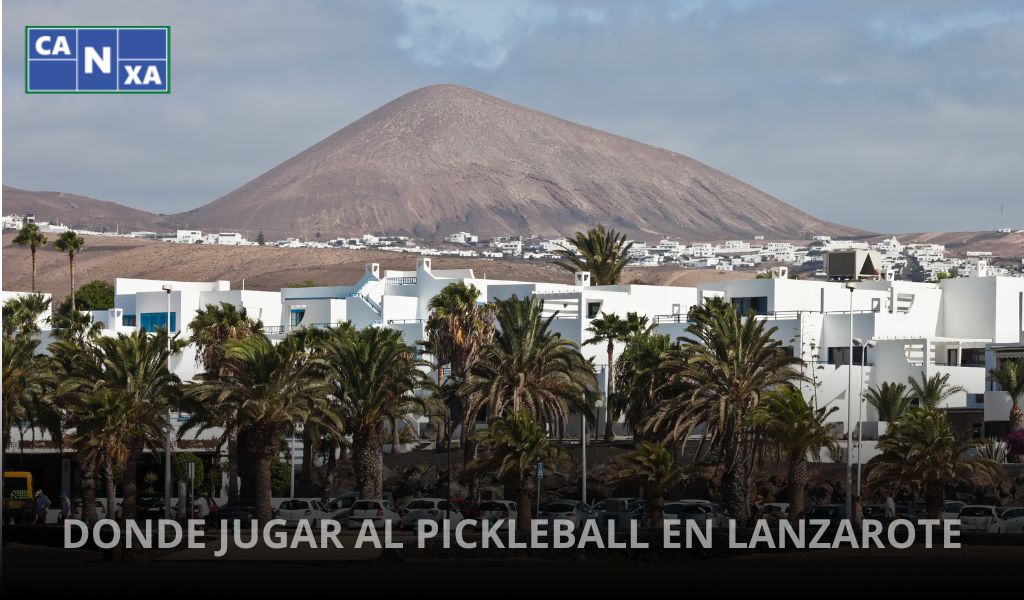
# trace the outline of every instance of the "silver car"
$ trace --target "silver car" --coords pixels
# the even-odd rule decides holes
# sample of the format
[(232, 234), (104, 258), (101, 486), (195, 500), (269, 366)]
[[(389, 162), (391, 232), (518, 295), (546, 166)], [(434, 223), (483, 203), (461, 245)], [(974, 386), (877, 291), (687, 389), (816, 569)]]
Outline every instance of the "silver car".
[(571, 521), (574, 528), (578, 527), (588, 520), (594, 518), (594, 514), (591, 508), (587, 504), (577, 500), (567, 499), (563, 499), (550, 502), (541, 507), (539, 515), (540, 520), (552, 521), (558, 519)]

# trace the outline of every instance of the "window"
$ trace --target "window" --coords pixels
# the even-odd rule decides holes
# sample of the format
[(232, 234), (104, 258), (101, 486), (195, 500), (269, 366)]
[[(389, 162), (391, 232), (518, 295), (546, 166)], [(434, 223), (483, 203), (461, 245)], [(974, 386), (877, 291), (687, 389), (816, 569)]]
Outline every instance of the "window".
[(128, 327), (134, 327), (136, 324), (136, 315), (132, 314), (124, 314), (122, 318), (122, 325)]
[[(845, 365), (849, 364), (849, 347), (844, 346), (842, 347), (832, 347), (828, 348), (828, 363), (835, 365)], [(854, 365), (860, 365), (863, 357), (865, 364), (870, 364), (870, 351), (865, 355), (862, 347), (853, 346), (853, 361)]]
[(587, 318), (592, 319), (597, 318), (600, 312), (602, 302), (587, 302)]
[(752, 309), (755, 314), (762, 315), (768, 314), (768, 298), (764, 296), (759, 297), (744, 297), (732, 298), (731, 302), (741, 316), (746, 316)]
[[(166, 329), (167, 325), (167, 312), (155, 312), (153, 313), (142, 313), (140, 316), (140, 325), (141, 329), (148, 332), (152, 332), (161, 329)], [(176, 312), (170, 312), (170, 329), (172, 333), (177, 330), (176, 323)]]
[(971, 367), (985, 367), (985, 348), (962, 348), (960, 354), (960, 366)]
[(299, 325), (302, 321), (304, 317), (305, 313), (305, 309), (304, 308), (300, 309), (291, 309), (290, 314), (290, 318), (289, 322), (290, 326), (295, 327)]

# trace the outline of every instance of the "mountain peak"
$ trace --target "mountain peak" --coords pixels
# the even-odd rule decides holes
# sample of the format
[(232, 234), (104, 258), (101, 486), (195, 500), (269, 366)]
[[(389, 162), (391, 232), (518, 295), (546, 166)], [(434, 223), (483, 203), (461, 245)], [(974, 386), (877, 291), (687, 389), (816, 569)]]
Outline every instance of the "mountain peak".
[(746, 184), (686, 156), (586, 127), (455, 84), (438, 84), (413, 90), (378, 108), (306, 150), (210, 204), (179, 216), (202, 228), (262, 229), (271, 236), (327, 234), (352, 236), (364, 233), (407, 234), (431, 240), (460, 229), (481, 235), (566, 235), (602, 222), (633, 235), (715, 239), (761, 235), (772, 237), (802, 237), (812, 233), (844, 234), (855, 230), (822, 222)]

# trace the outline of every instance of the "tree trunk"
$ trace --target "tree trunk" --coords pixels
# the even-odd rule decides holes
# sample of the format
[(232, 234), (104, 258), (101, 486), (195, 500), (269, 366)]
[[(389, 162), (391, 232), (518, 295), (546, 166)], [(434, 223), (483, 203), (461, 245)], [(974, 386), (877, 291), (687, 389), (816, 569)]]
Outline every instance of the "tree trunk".
[(747, 441), (741, 435), (737, 435), (735, 425), (729, 425), (723, 437), (722, 443), (725, 447), (724, 458), (724, 471), (722, 481), (722, 492), (725, 500), (729, 507), (733, 517), (739, 522), (745, 524), (750, 517), (749, 494), (749, 482), (747, 476), (747, 466), (749, 458)]
[(31, 253), (32, 273), (31, 284), (32, 292), (35, 293), (36, 291), (36, 248), (34, 245), (30, 247)]
[(94, 458), (85, 458), (82, 462), (83, 475), (82, 486), (83, 515), (87, 524), (93, 523), (97, 520), (97, 516), (95, 508), (96, 498), (96, 482), (95, 477), (96, 466)]
[(395, 418), (391, 418), (392, 440), (392, 454), (397, 454), (401, 453), (401, 438), (398, 426), (399, 419)]
[(614, 367), (613, 363), (614, 351), (614, 342), (609, 340), (607, 349), (608, 353), (608, 360), (605, 404), (606, 418), (604, 436), (605, 441), (609, 442), (614, 440), (614, 421), (611, 401), (611, 397), (614, 390)]
[(137, 500), (137, 464), (141, 454), (141, 451), (137, 444), (133, 442), (129, 448), (124, 470), (123, 485), (123, 500), (122, 513), (124, 519), (135, 519), (137, 512), (136, 508)]
[(383, 470), (381, 440), (381, 428), (379, 423), (372, 423), (358, 428), (353, 435), (353, 465), (355, 473), (356, 485), (362, 499), (379, 499), (382, 495), (382, 474)]
[(247, 436), (247, 450), (252, 459), (254, 470), (253, 476), (255, 489), (256, 519), (264, 524), (273, 518), (272, 512), (271, 499), (273, 491), (272, 476), (272, 462), (278, 456), (280, 449), (280, 438), (275, 429), (269, 428), (264, 431), (251, 431)]
[(107, 459), (104, 465), (105, 491), (106, 499), (106, 517), (113, 520), (116, 516), (116, 486), (115, 482), (114, 469), (111, 461)]
[(521, 477), (518, 505), (517, 522), (517, 529), (520, 535), (528, 535), (534, 512), (534, 506), (535, 480), (532, 472), (529, 471)]
[(930, 519), (940, 519), (942, 515), (944, 504), (944, 499), (945, 495), (943, 485), (936, 483), (925, 486), (923, 491), (927, 516)]
[(73, 253), (69, 253), (69, 268), (70, 272), (71, 292), (71, 307), (72, 313), (76, 311), (75, 281), (74, 262), (74, 257)]
[(233, 502), (239, 500), (239, 444), (237, 427), (231, 426), (227, 433), (228, 463), (228, 501)]
[(313, 480), (313, 440), (305, 427), (302, 434), (302, 449), (303, 453), (301, 465), (301, 475), (300, 480), (303, 484), (302, 489), (305, 490), (311, 489)]
[(257, 494), (256, 479), (256, 463), (249, 449), (249, 439), (252, 435), (247, 431), (239, 431), (237, 435), (238, 465), (238, 469), (240, 477), (239, 495), (241, 499), (251, 500), (256, 498)]
[(1012, 404), (1009, 419), (1010, 431), (1013, 432), (1024, 430), (1024, 411), (1022, 411), (1019, 398), (1014, 398)]
[(807, 465), (806, 456), (802, 453), (793, 453), (790, 457), (788, 485), (789, 487), (788, 494), (790, 505), (788, 509), (788, 514), (789, 518), (798, 518), (803, 516), (805, 503), (805, 490), (807, 479)]
[(663, 526), (664, 518), (664, 499), (663, 495), (658, 495), (650, 500), (648, 506), (648, 511), (651, 516), (651, 521), (650, 526), (654, 528), (660, 528)]

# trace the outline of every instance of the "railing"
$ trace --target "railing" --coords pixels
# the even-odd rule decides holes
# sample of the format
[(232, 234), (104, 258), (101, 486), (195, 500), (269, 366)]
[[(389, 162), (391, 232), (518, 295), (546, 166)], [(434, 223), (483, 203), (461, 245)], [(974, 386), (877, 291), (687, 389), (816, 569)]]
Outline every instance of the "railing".
[(384, 280), (385, 285), (415, 285), (417, 282), (417, 276), (403, 276), (401, 277), (389, 277)]
[(390, 325), (419, 324), (424, 323), (424, 319), (389, 319), (386, 323)]
[(653, 324), (665, 324), (669, 323), (688, 324), (687, 314), (681, 313), (675, 314), (654, 315)]
[(350, 294), (350, 297), (360, 298), (373, 310), (380, 315), (382, 312), (382, 307), (376, 302), (367, 296), (358, 292), (354, 292)]
[(280, 325), (276, 326), (263, 325), (263, 333), (269, 335), (277, 334), (281, 334), (285, 333), (285, 326)]

